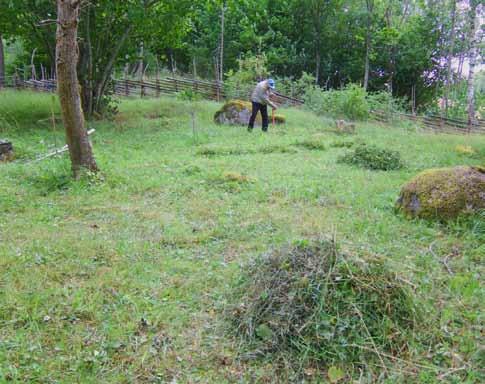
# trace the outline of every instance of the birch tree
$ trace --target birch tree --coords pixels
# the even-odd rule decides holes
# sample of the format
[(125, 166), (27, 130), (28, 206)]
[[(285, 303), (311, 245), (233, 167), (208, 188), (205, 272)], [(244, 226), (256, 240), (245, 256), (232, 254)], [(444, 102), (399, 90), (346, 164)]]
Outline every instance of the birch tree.
[(451, 85), (452, 85), (452, 63), (454, 50), (455, 40), (456, 9), (457, 7), (456, 0), (451, 0), (451, 23), (449, 35), (447, 59), (446, 60), (447, 69), (447, 73), (445, 89), (445, 115), (448, 116), (449, 101)]
[(470, 7), (468, 20), (470, 29), (469, 36), (469, 70), (467, 84), (468, 85), (467, 92), (467, 104), (468, 126), (468, 130), (470, 131), (472, 126), (475, 121), (475, 91), (474, 86), (475, 70), (478, 54), (478, 46), (479, 40), (477, 35), (477, 31), (479, 26), (479, 19), (477, 11), (478, 6), (481, 1), (479, 0), (470, 0)]

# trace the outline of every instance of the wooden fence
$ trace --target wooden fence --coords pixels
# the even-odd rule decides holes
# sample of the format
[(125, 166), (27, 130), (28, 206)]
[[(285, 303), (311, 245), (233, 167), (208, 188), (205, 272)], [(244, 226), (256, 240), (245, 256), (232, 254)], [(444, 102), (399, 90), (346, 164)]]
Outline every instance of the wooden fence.
[[(228, 97), (222, 83), (183, 78), (166, 77), (162, 79), (150, 80), (112, 79), (114, 93), (119, 96), (134, 97), (159, 97), (163, 95), (173, 95), (182, 92), (193, 92), (207, 99), (221, 101)], [(429, 116), (419, 116), (401, 113), (389, 113), (382, 111), (372, 111), (371, 116), (374, 120), (387, 123), (393, 121), (405, 121), (412, 122), (423, 129), (428, 131), (440, 133), (485, 134), (485, 120), (480, 120), (469, 126), (467, 121), (442, 117), (433, 115)], [(5, 78), (0, 81), (5, 87), (17, 89), (30, 89), (45, 92), (55, 92), (57, 87), (56, 79), (36, 80), (27, 80), (14, 76)], [(301, 106), (304, 101), (275, 92), (272, 96), (272, 100), (281, 105), (290, 106)], [(249, 94), (240, 96), (249, 99)]]
[(414, 123), (419, 127), (427, 131), (438, 133), (450, 133), (454, 134), (458, 133), (465, 134), (485, 134), (485, 120), (478, 120), (469, 126), (467, 121), (443, 117), (435, 115), (426, 115), (426, 116), (401, 113), (389, 113), (381, 111), (372, 111), (371, 115), (373, 119), (381, 122), (388, 123), (392, 121), (405, 121)]
[[(130, 96), (141, 97), (159, 97), (163, 95), (173, 95), (182, 92), (192, 92), (201, 96), (205, 99), (220, 101), (228, 98), (222, 83), (204, 81), (184, 78), (177, 78), (167, 77), (162, 79), (150, 80), (116, 79), (112, 79), (113, 90), (116, 95), (130, 97)], [(25, 88), (38, 91), (51, 92), (55, 91), (57, 87), (56, 79), (40, 80), (25, 80), (14, 76), (4, 80), (5, 86), (17, 89)], [(276, 103), (287, 106), (298, 106), (303, 104), (303, 101), (275, 92), (272, 98)]]

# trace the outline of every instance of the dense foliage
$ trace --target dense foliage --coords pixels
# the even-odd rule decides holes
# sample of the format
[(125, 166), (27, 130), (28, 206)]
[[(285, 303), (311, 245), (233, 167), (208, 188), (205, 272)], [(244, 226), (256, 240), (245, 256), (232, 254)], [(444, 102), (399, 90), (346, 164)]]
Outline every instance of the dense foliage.
[[(407, 100), (407, 109), (428, 107), (432, 110), (441, 96), (454, 97), (447, 85), (468, 76), (466, 66), (470, 53), (470, 36), (469, 7), (474, 4), (479, 15), (483, 10), (479, 0), (361, 0), (357, 1), (343, 0), (206, 0), (194, 2), (165, 0), (134, 0), (119, 2), (97, 0), (86, 2), (81, 15), (79, 28), (81, 57), (80, 78), (85, 93), (83, 97), (85, 109), (102, 109), (102, 97), (109, 93), (109, 78), (115, 71), (133, 76), (153, 75), (163, 67), (171, 72), (218, 80), (234, 79), (235, 71), (264, 57), (264, 63), (256, 77), (268, 74), (278, 78), (283, 91), (295, 95), (299, 93), (291, 83), (309, 74), (315, 84), (325, 89), (339, 89), (350, 84), (360, 84), (367, 92), (384, 91)], [(15, 65), (30, 77), (32, 61), (39, 74), (41, 65), (52, 72), (55, 24), (47, 22), (55, 17), (54, 2), (49, 0), (24, 1), (16, 0), (0, 0), (0, 34), (10, 42), (20, 38), (25, 49)], [(450, 102), (450, 116), (464, 115), (464, 108), (454, 108), (457, 102)], [(484, 27), (477, 34), (479, 42)], [(453, 58), (454, 71), (449, 72)], [(483, 43), (477, 49), (483, 52)]]

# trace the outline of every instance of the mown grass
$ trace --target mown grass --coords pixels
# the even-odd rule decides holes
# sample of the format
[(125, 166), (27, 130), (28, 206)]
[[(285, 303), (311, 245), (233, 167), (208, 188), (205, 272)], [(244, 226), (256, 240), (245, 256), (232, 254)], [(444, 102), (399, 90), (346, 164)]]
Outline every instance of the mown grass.
[[(408, 350), (409, 359), (353, 377), (361, 382), (482, 382), (483, 350), (479, 349), (483, 330), (483, 263), (485, 236), (483, 220), (445, 225), (404, 219), (392, 210), (401, 185), (422, 169), (484, 162), (485, 137), (426, 134), (409, 127), (393, 127), (370, 123), (358, 124), (357, 135), (345, 140), (400, 151), (406, 168), (393, 171), (372, 171), (336, 162), (348, 150), (340, 137), (331, 132), (334, 123), (301, 110), (282, 110), (288, 121), (264, 134), (256, 130), (249, 135), (244, 128), (215, 126), (211, 118), (220, 105), (209, 102), (188, 103), (172, 99), (150, 100), (122, 100), (115, 120), (89, 123), (97, 130), (92, 139), (101, 175), (72, 182), (67, 157), (31, 162), (36, 156), (64, 143), (62, 126), (52, 127), (48, 119), (59, 110), (51, 95), (4, 92), (0, 92), (0, 135), (11, 140), (17, 150), (19, 161), (0, 165), (0, 382), (35, 383), (292, 382), (297, 380), (290, 369), (263, 358), (246, 357), (241, 347), (225, 332), (221, 314), (230, 282), (240, 274), (239, 265), (271, 248), (297, 239), (334, 234), (346, 253), (366, 258), (383, 257), (387, 267), (407, 281), (437, 327), (433, 330), (440, 341), (425, 350), (417, 345)], [(328, 368), (324, 365), (305, 369), (304, 379), (309, 382), (326, 382)], [(456, 152), (457, 145), (473, 147), (475, 156)], [(191, 109), (196, 113), (196, 135), (192, 130)], [(341, 367), (350, 376), (349, 367)]]

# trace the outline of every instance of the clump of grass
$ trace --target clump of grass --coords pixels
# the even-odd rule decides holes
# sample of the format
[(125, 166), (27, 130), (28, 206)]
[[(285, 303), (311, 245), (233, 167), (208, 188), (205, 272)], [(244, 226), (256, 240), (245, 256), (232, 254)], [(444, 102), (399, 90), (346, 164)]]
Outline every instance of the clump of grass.
[(319, 150), (321, 151), (326, 150), (326, 145), (320, 141), (313, 140), (309, 139), (305, 139), (307, 140), (300, 141), (295, 143), (294, 145), (300, 147), (310, 150)]
[(212, 188), (217, 188), (225, 191), (231, 193), (239, 193), (248, 188), (252, 184), (256, 182), (256, 179), (244, 174), (237, 172), (232, 171), (230, 172), (225, 172), (221, 174), (213, 175), (208, 178), (208, 185)]
[(189, 165), (185, 167), (183, 171), (184, 174), (190, 176), (194, 175), (199, 174), (202, 172), (202, 168), (196, 165)]
[(360, 145), (352, 151), (339, 158), (338, 162), (354, 165), (361, 166), (359, 167), (375, 170), (386, 170), (384, 171), (401, 169), (404, 165), (401, 159), (401, 156), (399, 152), (385, 149), (372, 145), (367, 145), (363, 144)]
[(355, 143), (352, 141), (339, 140), (331, 143), (330, 146), (336, 148), (351, 148)]
[(240, 183), (248, 183), (256, 181), (252, 178), (246, 175), (241, 174), (237, 172), (224, 172), (222, 176), (222, 180), (225, 181)]
[(203, 156), (214, 156), (237, 155), (242, 155), (252, 153), (253, 151), (249, 149), (240, 148), (222, 147), (205, 147), (198, 150), (196, 154)]
[(289, 147), (281, 145), (266, 145), (268, 146), (263, 146), (257, 149), (255, 152), (264, 154), (279, 153), (293, 153), (297, 152), (293, 149)]
[(286, 146), (280, 145), (267, 145), (257, 148), (248, 148), (226, 147), (205, 147), (198, 150), (197, 153), (198, 155), (211, 157), (212, 156), (232, 156), (252, 154), (259, 153), (265, 154), (276, 153), (295, 153), (295, 150)]
[(458, 145), (455, 147), (455, 151), (459, 154), (466, 155), (475, 155), (476, 153), (476, 152), (471, 146), (463, 145)]
[(421, 314), (412, 291), (379, 261), (368, 263), (349, 259), (340, 252), (333, 241), (321, 241), (313, 242), (304, 240), (296, 244), (274, 250), (244, 266), (242, 276), (236, 284), (226, 313), (233, 329), (248, 348), (267, 354), (282, 353), (284, 357), (289, 353), (295, 361), (305, 362), (364, 364), (377, 361), (381, 364), (385, 355), (399, 356), (402, 351), (406, 351), (417, 329)]

